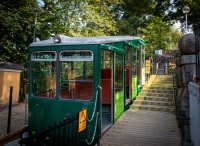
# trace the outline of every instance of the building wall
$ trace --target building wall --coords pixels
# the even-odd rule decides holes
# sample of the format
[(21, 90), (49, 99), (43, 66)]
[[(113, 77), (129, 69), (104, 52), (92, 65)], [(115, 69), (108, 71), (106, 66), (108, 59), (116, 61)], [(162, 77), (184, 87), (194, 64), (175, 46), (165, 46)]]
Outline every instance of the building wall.
[(10, 91), (10, 86), (14, 86), (13, 87), (12, 102), (14, 103), (18, 102), (19, 96), (20, 80), (20, 75), (21, 71), (17, 70), (3, 69), (1, 69), (0, 72), (0, 96), (2, 99), (1, 98), (1, 103), (2, 105), (7, 104), (9, 103)]

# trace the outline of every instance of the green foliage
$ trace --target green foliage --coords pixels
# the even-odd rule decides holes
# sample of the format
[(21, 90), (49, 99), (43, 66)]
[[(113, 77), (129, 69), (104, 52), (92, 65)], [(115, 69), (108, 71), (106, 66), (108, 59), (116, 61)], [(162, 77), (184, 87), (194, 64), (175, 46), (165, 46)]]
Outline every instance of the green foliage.
[(37, 19), (38, 17), (37, 26), (37, 31), (36, 36), (40, 38), (41, 39), (47, 39), (52, 34), (63, 34), (69, 36), (101, 36), (113, 34), (116, 34), (117, 30), (115, 26), (115, 22), (113, 19), (112, 15), (114, 6), (118, 4), (119, 3), (115, 0), (107, 0), (101, 1), (97, 0), (77, 1), (58, 1), (44, 0), (44, 6), (40, 8), (42, 11), (38, 14)]
[(117, 26), (119, 29), (119, 34), (124, 35), (137, 35), (138, 33), (138, 28), (141, 27), (145, 27), (145, 22), (147, 18), (148, 20), (148, 16), (152, 14), (152, 11), (155, 6), (155, 4), (153, 0), (123, 0), (123, 2), (120, 6), (119, 8), (124, 12), (124, 15), (122, 19), (117, 22)]
[(172, 49), (176, 49), (177, 47), (177, 43), (181, 36), (181, 35), (178, 31), (173, 29), (171, 21), (162, 21), (166, 16), (165, 12), (167, 11), (170, 5), (170, 1), (156, 0), (158, 1), (146, 0), (123, 0), (123, 4), (118, 8), (122, 11), (124, 11), (124, 15), (122, 19), (118, 21), (117, 22), (117, 26), (119, 30), (118, 34), (123, 35), (134, 35), (139, 36), (144, 39), (147, 45), (146, 48), (146, 57), (153, 55), (154, 50), (161, 49), (164, 51), (167, 50)]
[[(24, 89), (27, 82), (27, 76), (28, 46), (34, 41), (36, 37), (42, 40), (49, 39), (54, 34), (63, 34), (69, 36), (100, 36), (123, 35), (134, 35), (142, 37), (146, 42), (146, 57), (152, 55), (153, 51), (157, 49), (161, 49), (164, 50), (176, 48), (177, 43), (180, 37), (180, 33), (171, 27), (171, 20), (180, 20), (181, 22), (185, 21), (185, 17), (182, 12), (183, 6), (188, 5), (191, 10), (188, 16), (189, 23), (191, 24), (199, 22), (200, 17), (200, 2), (197, 0), (166, 0), (168, 1), (160, 0), (58, 0), (43, 0), (42, 4), (38, 3), (38, 0), (4, 0), (0, 2), (0, 62), (9, 62), (26, 65), (21, 78), (22, 78), (21, 88)], [(21, 91), (22, 99), (25, 97), (25, 91)]]
[(15, 0), (5, 0), (2, 2), (0, 2), (0, 25), (1, 29), (0, 36), (0, 61), (7, 62), (18, 63), (22, 63), (27, 62), (28, 56), (28, 52), (27, 48), (30, 43), (35, 40), (35, 37), (39, 38), (40, 40), (49, 39), (52, 34), (62, 34), (70, 36), (98, 36), (113, 35), (117, 34), (116, 23), (113, 18), (114, 18), (116, 14), (114, 10), (117, 4), (119, 3), (118, 0), (106, 0), (102, 1), (98, 0), (87, 0), (83, 1), (77, 0), (61, 1), (47, 0), (43, 0), (44, 5), (40, 5), (36, 0), (23, 0), (19, 1)]
[(2, 2), (1, 0), (0, 5), (0, 29), (1, 27), (0, 36), (0, 52), (1, 56), (0, 57), (0, 61), (16, 63), (22, 63), (27, 61), (27, 47), (30, 43), (33, 37), (29, 35), (32, 34), (33, 22), (32, 11), (31, 10), (33, 6), (34, 2), (35, 1), (28, 0), (30, 1), (24, 0), (19, 1), (15, 0), (5, 0)]
[(182, 10), (184, 6), (188, 6), (190, 8), (190, 12), (188, 14), (188, 24), (192, 26), (192, 25), (197, 23), (200, 22), (200, 1), (198, 0), (166, 0), (168, 1), (162, 0), (155, 0), (155, 1), (157, 4), (155, 8), (154, 15), (160, 16), (159, 15), (160, 13), (164, 13), (167, 12), (167, 15), (162, 19), (165, 21), (171, 21), (173, 20), (177, 22), (178, 21), (180, 21), (182, 25), (182, 30), (185, 26), (184, 27), (186, 19), (184, 12), (183, 14)]
[(146, 57), (149, 57), (153, 55), (155, 49), (156, 50), (163, 50), (163, 51), (176, 49), (178, 45), (177, 44), (179, 40), (181, 37), (181, 35), (179, 31), (174, 29), (169, 22), (167, 23), (162, 21), (162, 17), (149, 17), (148, 24), (146, 21), (147, 27), (143, 28), (139, 28), (138, 27), (139, 33), (138, 35), (143, 38), (146, 42), (147, 45), (146, 46), (145, 53)]
[[(0, 25), (1, 29), (0, 36), (0, 61), (7, 61), (15, 63), (22, 63), (27, 62), (28, 56), (27, 57), (28, 52), (27, 47), (34, 39), (36, 37), (42, 40), (50, 38), (52, 34), (63, 34), (69, 36), (91, 36), (126, 35), (140, 35), (147, 43), (147, 47), (157, 49), (159, 48), (166, 49), (175, 44), (171, 44), (180, 35), (172, 29), (170, 25), (170, 21), (164, 22), (157, 18), (153, 17), (153, 15), (157, 15), (161, 18), (168, 20), (165, 18), (176, 18), (174, 17), (167, 17), (171, 15), (172, 8), (170, 12), (169, 7), (181, 5), (178, 0), (174, 0), (173, 4), (169, 3), (172, 1), (154, 0), (66, 0), (55, 1), (53, 0), (44, 0), (42, 5), (37, 2), (37, 0), (23, 0), (19, 1), (15, 0), (5, 0), (0, 3)], [(198, 4), (199, 2), (195, 1), (191, 2), (188, 0), (184, 0), (184, 4)], [(164, 11), (169, 11), (168, 15), (166, 17)], [(177, 35), (171, 36), (174, 32)], [(119, 17), (121, 14), (123, 14), (122, 18)], [(166, 42), (170, 42), (169, 46)], [(197, 10), (197, 7), (193, 8)], [(178, 10), (181, 8), (175, 8)]]

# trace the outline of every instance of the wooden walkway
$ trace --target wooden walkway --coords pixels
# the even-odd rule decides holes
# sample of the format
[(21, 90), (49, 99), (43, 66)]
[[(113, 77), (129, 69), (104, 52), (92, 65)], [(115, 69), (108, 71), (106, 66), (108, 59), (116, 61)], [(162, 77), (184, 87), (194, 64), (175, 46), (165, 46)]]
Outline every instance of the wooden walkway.
[(177, 125), (176, 118), (174, 114), (169, 112), (154, 111), (136, 110), (135, 110), (130, 109), (125, 112), (115, 124), (105, 133), (101, 139), (100, 144), (102, 146), (181, 146), (181, 138), (178, 126)]

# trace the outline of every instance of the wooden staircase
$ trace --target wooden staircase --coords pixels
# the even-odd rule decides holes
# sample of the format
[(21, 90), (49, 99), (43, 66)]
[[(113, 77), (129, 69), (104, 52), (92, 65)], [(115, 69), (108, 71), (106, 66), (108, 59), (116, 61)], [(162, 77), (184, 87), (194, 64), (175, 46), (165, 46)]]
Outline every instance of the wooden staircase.
[(154, 75), (153, 77), (152, 75), (148, 82), (144, 85), (141, 91), (136, 98), (136, 99), (130, 107), (130, 109), (132, 109), (139, 110), (137, 109), (143, 110), (158, 111), (169, 112), (173, 112), (175, 111), (173, 95), (173, 80), (172, 75)]

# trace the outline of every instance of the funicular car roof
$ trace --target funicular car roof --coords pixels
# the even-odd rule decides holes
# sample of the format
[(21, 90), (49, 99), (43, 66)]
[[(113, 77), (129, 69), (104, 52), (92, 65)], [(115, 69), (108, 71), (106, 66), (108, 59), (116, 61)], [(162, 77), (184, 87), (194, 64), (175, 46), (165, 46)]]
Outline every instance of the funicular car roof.
[(61, 37), (61, 41), (58, 43), (56, 43), (55, 44), (54, 39), (40, 41), (32, 43), (31, 43), (29, 47), (41, 46), (45, 46), (60, 45), (75, 45), (92, 44), (103, 44), (116, 42), (129, 41), (134, 40), (138, 40), (143, 42), (143, 39), (139, 38), (140, 37), (130, 36), (100, 36), (84, 37), (71, 37), (60, 35)]

